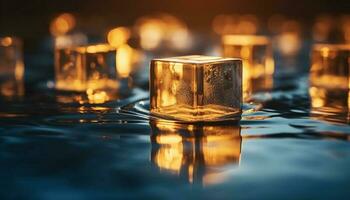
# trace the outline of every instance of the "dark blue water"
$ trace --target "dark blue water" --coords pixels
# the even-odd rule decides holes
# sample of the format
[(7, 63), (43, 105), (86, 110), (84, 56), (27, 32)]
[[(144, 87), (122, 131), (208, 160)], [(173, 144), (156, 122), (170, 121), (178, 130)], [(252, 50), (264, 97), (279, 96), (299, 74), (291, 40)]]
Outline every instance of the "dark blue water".
[(257, 94), (253, 104), (245, 104), (243, 117), (239, 124), (231, 123), (211, 125), (199, 125), (188, 127), (184, 125), (164, 124), (148, 119), (148, 94), (146, 90), (134, 88), (130, 94), (122, 99), (97, 105), (57, 102), (57, 92), (50, 90), (38, 90), (20, 98), (0, 100), (0, 199), (193, 199), (350, 199), (350, 127), (347, 107), (341, 107), (335, 111), (331, 109), (325, 111), (312, 108), (312, 99), (309, 94), (306, 75), (276, 79), (273, 92)]

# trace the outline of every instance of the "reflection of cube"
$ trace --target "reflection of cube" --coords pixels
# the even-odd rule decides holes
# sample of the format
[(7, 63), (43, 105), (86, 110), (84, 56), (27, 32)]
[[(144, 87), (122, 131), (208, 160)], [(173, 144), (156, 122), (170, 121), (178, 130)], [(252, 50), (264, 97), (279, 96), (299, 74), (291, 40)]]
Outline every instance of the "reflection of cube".
[(200, 56), (184, 56), (169, 58), (152, 60), (150, 72), (150, 87), (151, 113), (155, 115), (170, 119), (193, 122), (202, 121), (236, 120), (240, 118), (242, 97), (242, 63), (240, 59)]
[(241, 152), (241, 144), (240, 127), (233, 125), (207, 125), (187, 124), (171, 123), (159, 121), (151, 121), (151, 131), (152, 129), (151, 140), (152, 149), (151, 154), (151, 160), (156, 166), (164, 171), (174, 172), (182, 177), (188, 177), (189, 183), (202, 183), (205, 185), (215, 184), (225, 180), (223, 177), (229, 177), (229, 170), (225, 170), (228, 165), (239, 164)]
[(348, 89), (350, 85), (349, 74), (350, 76), (350, 45), (338, 45), (322, 44), (318, 44), (314, 46), (312, 53), (310, 76), (310, 81), (311, 85), (324, 87), (331, 88)]
[(108, 88), (117, 88), (118, 86), (116, 70), (116, 49), (106, 44), (98, 44), (100, 45), (95, 45), (58, 49), (55, 50), (55, 60), (56, 82), (56, 88), (62, 90), (79, 91), (83, 91)]
[(0, 39), (0, 91), (1, 95), (8, 96), (19, 96), (23, 95), (24, 89), (23, 83), (24, 67), (22, 56), (22, 45), (20, 40), (16, 38), (12, 37), (5, 37)]
[(250, 96), (254, 91), (268, 90), (272, 88), (273, 83), (274, 63), (272, 55), (272, 50), (271, 43), (268, 37), (263, 36), (247, 35), (224, 35), (222, 38), (222, 55), (225, 57), (237, 57), (242, 58), (243, 64), (243, 86), (244, 98)]

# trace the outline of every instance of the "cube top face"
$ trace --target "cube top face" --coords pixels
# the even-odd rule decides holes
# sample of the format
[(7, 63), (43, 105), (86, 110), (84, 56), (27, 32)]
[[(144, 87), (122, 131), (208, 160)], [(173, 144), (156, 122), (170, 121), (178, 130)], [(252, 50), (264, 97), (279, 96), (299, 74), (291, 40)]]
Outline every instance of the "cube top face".
[(222, 43), (225, 45), (264, 45), (269, 45), (270, 43), (270, 42), (269, 38), (265, 36), (249, 35), (224, 35), (222, 38)]
[(313, 50), (316, 51), (343, 51), (341, 50), (346, 51), (350, 51), (350, 44), (316, 44), (313, 46)]
[(244, 71), (248, 71), (254, 77), (268, 74), (272, 74), (274, 70), (274, 66), (273, 62), (271, 42), (269, 38), (265, 36), (245, 35), (224, 35), (222, 38), (222, 52), (223, 56), (228, 57), (237, 57), (242, 58), (245, 68), (251, 68)]
[(65, 48), (66, 50), (71, 51), (75, 51), (79, 53), (93, 54), (94, 53), (106, 53), (112, 51), (116, 51), (116, 48), (113, 47), (107, 44), (96, 44), (94, 45), (81, 46), (75, 47), (71, 47)]
[(55, 50), (55, 61), (56, 83), (56, 88), (61, 90), (76, 91), (85, 91), (89, 89), (101, 89), (108, 88), (112, 89), (118, 86), (116, 70), (116, 49), (106, 44), (99, 44), (97, 45), (93, 45), (77, 47), (64, 48)]
[(235, 120), (240, 119), (242, 96), (242, 63), (240, 59), (229, 59), (214, 57), (200, 57), (196, 56), (194, 60), (190, 60), (191, 57), (179, 57), (168, 59), (160, 59), (152, 60), (150, 70), (150, 88), (151, 114), (167, 119), (186, 122), (222, 121), (226, 119), (231, 120)]
[(215, 63), (232, 61), (241, 60), (238, 58), (226, 58), (211, 56), (193, 55), (188, 56), (171, 57), (167, 58), (155, 59), (151, 60), (154, 62), (160, 61), (158, 62), (168, 62), (193, 64), (198, 64), (196, 65), (204, 64)]

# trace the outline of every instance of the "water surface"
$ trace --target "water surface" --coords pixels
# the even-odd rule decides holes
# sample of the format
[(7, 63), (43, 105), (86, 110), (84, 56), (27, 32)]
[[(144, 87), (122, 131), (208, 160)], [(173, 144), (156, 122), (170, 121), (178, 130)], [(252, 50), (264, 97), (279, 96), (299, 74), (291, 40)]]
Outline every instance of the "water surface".
[(257, 95), (254, 105), (246, 104), (242, 120), (239, 124), (183, 126), (150, 122), (147, 113), (148, 106), (147, 99), (148, 92), (141, 89), (134, 89), (130, 95), (122, 99), (97, 105), (57, 102), (57, 93), (52, 91), (38, 92), (16, 99), (2, 99), (0, 105), (0, 199), (135, 199), (252, 199), (349, 199), (350, 191), (350, 133), (348, 108), (340, 104), (340, 109), (322, 109), (312, 108), (313, 97), (309, 95), (307, 75), (303, 76), (276, 79), (273, 91)]

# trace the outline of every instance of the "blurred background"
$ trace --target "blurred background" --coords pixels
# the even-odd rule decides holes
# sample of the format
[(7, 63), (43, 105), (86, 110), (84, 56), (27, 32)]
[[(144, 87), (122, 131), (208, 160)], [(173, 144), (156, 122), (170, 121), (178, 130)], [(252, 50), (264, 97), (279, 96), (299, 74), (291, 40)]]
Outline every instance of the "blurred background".
[[(294, 72), (308, 72), (310, 47), (313, 42), (342, 43), (350, 41), (350, 2), (346, 0), (331, 1), (327, 0), (310, 1), (280, 0), (267, 0), (263, 1), (255, 0), (218, 0), (214, 1), (184, 0), (169, 1), (155, 0), (135, 0), (123, 1), (107, 0), (103, 1), (89, 0), (79, 0), (71, 1), (67, 0), (53, 1), (33, 0), (29, 1), (11, 0), (0, 0), (0, 36), (15, 36), (23, 39), (24, 59), (26, 67), (26, 79), (40, 80), (43, 75), (48, 79), (53, 79), (54, 75), (53, 65), (54, 61), (53, 52), (55, 47), (62, 45), (58, 37), (64, 35), (74, 36), (72, 41), (78, 44), (107, 42), (108, 32), (119, 27), (126, 28), (116, 32), (118, 39), (122, 35), (131, 48), (142, 50), (139, 56), (138, 61), (145, 57), (169, 56), (189, 54), (196, 54), (219, 55), (220, 36), (226, 34), (252, 34), (267, 35), (274, 39), (274, 57), (293, 57)], [(277, 73), (280, 63), (281, 59), (275, 59)], [(147, 65), (149, 59), (144, 59), (141, 65)], [(149, 27), (143, 25), (148, 23)], [(43, 69), (47, 73), (42, 73)]]

